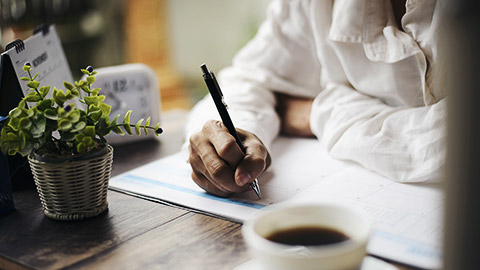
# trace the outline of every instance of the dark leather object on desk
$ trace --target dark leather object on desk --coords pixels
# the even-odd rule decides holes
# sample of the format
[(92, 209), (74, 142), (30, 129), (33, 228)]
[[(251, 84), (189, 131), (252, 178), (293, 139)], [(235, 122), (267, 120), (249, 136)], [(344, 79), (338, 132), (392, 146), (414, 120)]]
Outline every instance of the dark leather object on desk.
[[(2, 55), (0, 69), (0, 116), (7, 116), (10, 110), (16, 107), (23, 95), (14, 70), (13, 71), (11, 60), (7, 55)], [(35, 188), (33, 178), (30, 170), (27, 158), (16, 154), (16, 156), (7, 156), (9, 166), (11, 182), (12, 182), (12, 189), (17, 190)]]
[(28, 161), (26, 157), (22, 157), (18, 155), (13, 156), (9, 156), (8, 159), (10, 173), (11, 177), (12, 189), (15, 190), (34, 189), (35, 187), (33, 177), (29, 165)]

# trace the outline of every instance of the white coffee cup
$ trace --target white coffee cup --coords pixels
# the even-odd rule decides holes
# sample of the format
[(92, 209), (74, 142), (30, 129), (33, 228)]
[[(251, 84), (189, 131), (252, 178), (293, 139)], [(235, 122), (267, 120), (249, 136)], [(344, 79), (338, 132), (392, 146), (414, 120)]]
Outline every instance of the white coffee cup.
[[(366, 247), (371, 232), (372, 222), (368, 215), (360, 209), (343, 205), (323, 203), (317, 204), (287, 205), (268, 207), (251, 219), (245, 222), (242, 231), (244, 239), (251, 254), (262, 269), (286, 270), (321, 269), (344, 270), (359, 269), (366, 254)], [(346, 235), (348, 240), (332, 244), (307, 246), (282, 244), (269, 240), (265, 238), (275, 232), (301, 227), (318, 227), (336, 230)]]

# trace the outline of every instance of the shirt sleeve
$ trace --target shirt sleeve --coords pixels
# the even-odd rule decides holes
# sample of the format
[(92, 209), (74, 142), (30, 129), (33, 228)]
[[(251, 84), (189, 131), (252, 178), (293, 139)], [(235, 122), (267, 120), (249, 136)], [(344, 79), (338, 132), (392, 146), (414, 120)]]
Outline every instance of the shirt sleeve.
[[(312, 89), (320, 89), (320, 64), (315, 59), (312, 37), (305, 13), (309, 11), (306, 1), (298, 0), (296, 1), (272, 1), (268, 9), (266, 21), (262, 24), (254, 38), (236, 55), (231, 66), (224, 69), (217, 76), (221, 88), (229, 108), (229, 113), (236, 128), (240, 128), (254, 133), (269, 149), (274, 138), (278, 135), (280, 127), (280, 121), (275, 110), (276, 102), (274, 92), (280, 92), (298, 95), (311, 95)], [(208, 94), (204, 99), (195, 105), (186, 124), (187, 145), (188, 139), (194, 132), (198, 132), (206, 121), (210, 119), (220, 119), (211, 98)]]
[(390, 107), (378, 99), (364, 95), (347, 86), (336, 84), (330, 84), (315, 98), (312, 108), (310, 123), (312, 131), (333, 157), (353, 161), (390, 179), (401, 182), (420, 182), (440, 180), (444, 168), (446, 152), (446, 97), (433, 105), (418, 107)]

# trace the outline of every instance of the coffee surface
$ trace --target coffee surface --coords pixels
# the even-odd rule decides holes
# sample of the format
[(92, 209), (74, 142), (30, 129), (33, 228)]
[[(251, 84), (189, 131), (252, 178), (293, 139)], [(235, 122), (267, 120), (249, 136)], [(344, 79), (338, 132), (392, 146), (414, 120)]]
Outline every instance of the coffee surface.
[(298, 227), (281, 230), (274, 232), (266, 237), (266, 239), (282, 244), (291, 245), (316, 246), (332, 244), (337, 243), (348, 240), (350, 238), (343, 233), (337, 230), (329, 228), (321, 227), (309, 226), (307, 227)]

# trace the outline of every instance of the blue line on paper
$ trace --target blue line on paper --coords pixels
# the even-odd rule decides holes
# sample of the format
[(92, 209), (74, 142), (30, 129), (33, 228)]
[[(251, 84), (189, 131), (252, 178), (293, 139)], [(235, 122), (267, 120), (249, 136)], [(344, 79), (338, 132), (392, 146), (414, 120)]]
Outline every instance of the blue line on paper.
[(226, 203), (239, 205), (256, 209), (260, 209), (266, 206), (264, 205), (250, 202), (239, 200), (232, 199), (219, 197), (208, 193), (197, 191), (183, 187), (163, 182), (142, 177), (135, 175), (129, 174), (125, 174), (115, 178), (116, 181), (123, 181), (128, 182), (132, 180), (144, 184), (149, 184), (163, 187), (197, 196), (219, 201)]
[(375, 230), (373, 234), (377, 237), (388, 239), (394, 242), (400, 243), (407, 246), (406, 252), (412, 254), (423, 257), (427, 257), (433, 259), (440, 260), (442, 256), (441, 253), (440, 248), (425, 245), (409, 239), (400, 237), (380, 230)]

